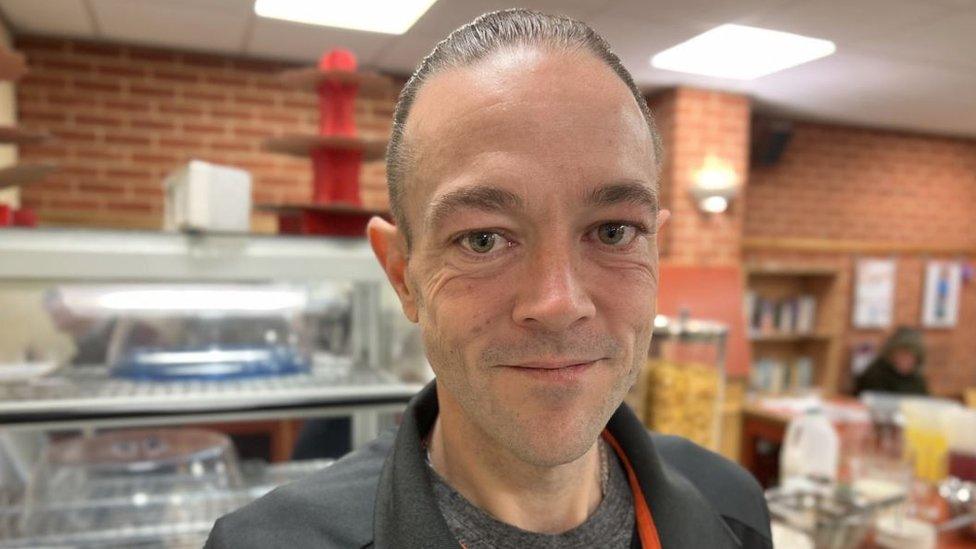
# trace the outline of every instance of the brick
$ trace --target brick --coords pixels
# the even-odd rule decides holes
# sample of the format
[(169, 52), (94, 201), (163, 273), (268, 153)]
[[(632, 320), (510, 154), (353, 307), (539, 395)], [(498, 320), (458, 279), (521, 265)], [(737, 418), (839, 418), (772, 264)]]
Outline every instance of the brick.
[(101, 144), (95, 145), (73, 145), (72, 149), (74, 161), (80, 163), (92, 162), (101, 164), (104, 161), (118, 162), (126, 159), (126, 154), (122, 152), (118, 149)]
[(110, 77), (98, 78), (83, 78), (79, 77), (74, 79), (73, 85), (75, 89), (84, 92), (121, 93), (122, 89), (122, 84), (118, 79)]
[(104, 140), (107, 144), (112, 145), (149, 146), (151, 141), (148, 137), (138, 135), (117, 133), (115, 134), (107, 134)]
[(208, 135), (224, 135), (224, 126), (216, 124), (194, 123), (184, 123), (182, 126), (183, 131), (187, 134)]
[(61, 74), (56, 75), (44, 74), (37, 72), (29, 72), (22, 80), (18, 82), (18, 93), (26, 91), (30, 89), (57, 88), (62, 88), (68, 85), (69, 79), (67, 75)]
[(78, 125), (105, 127), (117, 127), (123, 125), (125, 122), (125, 118), (118, 115), (99, 115), (79, 113), (73, 118)]
[(180, 71), (156, 69), (151, 71), (151, 75), (153, 79), (165, 82), (188, 83), (193, 83), (199, 81), (200, 77), (196, 74), (190, 71)]
[(204, 80), (208, 83), (231, 88), (238, 87), (242, 87), (247, 85), (247, 81), (246, 77), (238, 75), (223, 74), (217, 73), (208, 73), (204, 75)]
[(73, 128), (69, 129), (65, 128), (63, 129), (50, 129), (51, 134), (56, 138), (60, 140), (75, 141), (95, 141), (97, 135), (95, 130), (87, 129), (77, 129)]
[(159, 112), (166, 115), (187, 115), (196, 117), (203, 116), (205, 110), (191, 103), (175, 103), (167, 102), (159, 105)]
[(187, 149), (199, 151), (204, 145), (204, 140), (197, 138), (189, 138), (184, 137), (180, 138), (159, 138), (159, 146), (164, 149)]
[(235, 70), (250, 73), (275, 73), (291, 67), (291, 65), (277, 62), (247, 59), (243, 58), (234, 58), (230, 60), (230, 67)]
[(96, 66), (95, 70), (98, 74), (115, 77), (130, 78), (141, 78), (145, 77), (147, 73), (146, 69), (141, 67), (109, 65), (104, 64)]
[(274, 106), (275, 102), (274, 94), (268, 93), (246, 92), (235, 92), (232, 96), (232, 102), (242, 105), (252, 105), (264, 108)]
[(104, 196), (107, 195), (117, 195), (122, 196), (125, 192), (125, 184), (116, 182), (98, 181), (79, 181), (75, 186), (79, 194), (86, 198), (92, 199), (96, 195)]
[(163, 130), (173, 130), (176, 128), (176, 124), (169, 120), (165, 120), (142, 117), (133, 117), (127, 120), (127, 125), (133, 129), (154, 131)]
[(131, 113), (145, 113), (151, 108), (148, 102), (142, 99), (122, 100), (124, 99), (107, 99), (102, 102), (105, 108), (112, 111), (121, 111), (127, 116)]
[(129, 87), (129, 94), (137, 98), (162, 99), (172, 99), (176, 97), (176, 91), (169, 87), (155, 86), (143, 84), (131, 84)]
[(96, 99), (89, 94), (79, 93), (59, 93), (51, 92), (48, 97), (48, 102), (53, 105), (57, 105), (60, 107), (69, 108), (73, 110), (89, 110), (95, 108), (99, 103)]
[(227, 92), (220, 89), (183, 89), (180, 93), (183, 100), (198, 102), (218, 102), (226, 100), (228, 96)]

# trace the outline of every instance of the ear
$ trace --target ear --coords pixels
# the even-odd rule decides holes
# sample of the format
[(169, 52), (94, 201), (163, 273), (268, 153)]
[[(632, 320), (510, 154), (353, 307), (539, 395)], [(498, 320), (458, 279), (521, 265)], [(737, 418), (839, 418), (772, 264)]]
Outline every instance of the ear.
[(658, 231), (664, 226), (666, 222), (671, 216), (671, 211), (664, 209), (658, 211), (656, 222), (656, 231)]
[(399, 297), (403, 312), (411, 322), (418, 322), (416, 300), (406, 279), (407, 273), (407, 256), (405, 239), (396, 226), (378, 216), (374, 216), (367, 225), (367, 235), (372, 248), (381, 266), (386, 273), (389, 280)]

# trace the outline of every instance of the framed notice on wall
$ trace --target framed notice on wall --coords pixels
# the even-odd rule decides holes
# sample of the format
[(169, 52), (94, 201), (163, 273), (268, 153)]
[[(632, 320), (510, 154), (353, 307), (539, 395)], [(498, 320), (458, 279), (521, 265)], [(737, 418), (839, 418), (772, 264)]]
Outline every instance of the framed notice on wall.
[(855, 289), (852, 324), (855, 328), (870, 329), (883, 329), (891, 326), (893, 317), (895, 281), (896, 279), (896, 262), (892, 259), (860, 259), (856, 263)]
[(961, 263), (953, 261), (929, 261), (926, 267), (926, 273), (924, 295), (922, 310), (922, 325), (929, 328), (950, 328), (956, 326), (958, 315), (962, 269)]

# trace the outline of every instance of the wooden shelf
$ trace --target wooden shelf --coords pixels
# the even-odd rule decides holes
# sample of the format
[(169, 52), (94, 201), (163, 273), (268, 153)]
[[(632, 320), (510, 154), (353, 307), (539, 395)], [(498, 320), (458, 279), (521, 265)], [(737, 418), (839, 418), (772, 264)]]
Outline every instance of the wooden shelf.
[(263, 143), (264, 150), (300, 157), (308, 158), (313, 150), (321, 148), (328, 148), (340, 150), (363, 151), (363, 161), (372, 161), (384, 158), (386, 150), (386, 140), (380, 139), (357, 137), (310, 135), (285, 135), (285, 136), (267, 138)]
[(50, 139), (51, 135), (47, 132), (30, 130), (25, 129), (14, 126), (6, 126), (0, 125), (0, 144), (15, 144), (19, 145), (39, 143)]
[(11, 50), (4, 47), (0, 47), (0, 80), (17, 81), (28, 72), (25, 55)]
[(356, 215), (367, 215), (390, 216), (389, 211), (385, 210), (365, 208), (361, 206), (341, 203), (329, 204), (303, 203), (281, 203), (279, 204), (259, 204), (255, 206), (256, 210), (278, 213), (286, 213), (304, 211), (309, 211), (324, 212), (341, 215), (343, 214)]
[(815, 333), (802, 334), (790, 333), (774, 333), (770, 334), (762, 334), (750, 335), (749, 340), (754, 343), (783, 342), (806, 342), (810, 341), (825, 342), (829, 342), (832, 338), (837, 337), (833, 334)]
[(56, 165), (51, 163), (39, 163), (35, 164), (21, 164), (0, 168), (0, 188), (4, 188), (11, 187), (33, 183), (42, 179), (51, 172), (56, 169)]
[(768, 237), (758, 238), (743, 238), (742, 247), (745, 252), (766, 251), (782, 251), (794, 253), (879, 254), (906, 254), (910, 255), (927, 254), (965, 255), (976, 254), (976, 248), (968, 246), (876, 241), (824, 239), (816, 238), (782, 238)]
[(358, 95), (363, 96), (373, 96), (382, 95), (392, 89), (392, 80), (379, 74), (367, 72), (357, 72), (337, 70), (325, 70), (314, 67), (289, 70), (279, 73), (278, 78), (284, 84), (297, 88), (316, 90), (320, 84), (330, 81), (338, 83), (359, 85)]
[(751, 276), (777, 276), (800, 277), (829, 277), (838, 276), (840, 272), (836, 269), (827, 267), (799, 267), (784, 265), (746, 265), (745, 272)]

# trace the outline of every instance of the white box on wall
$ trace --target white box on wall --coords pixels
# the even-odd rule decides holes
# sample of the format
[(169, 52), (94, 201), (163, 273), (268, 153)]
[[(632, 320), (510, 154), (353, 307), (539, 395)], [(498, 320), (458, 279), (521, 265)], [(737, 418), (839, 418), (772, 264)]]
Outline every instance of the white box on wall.
[(218, 165), (198, 160), (192, 160), (185, 166), (166, 177), (163, 182), (165, 194), (164, 229), (170, 231), (200, 231), (245, 232), (250, 231), (251, 195), (252, 182), (250, 173), (242, 169)]

